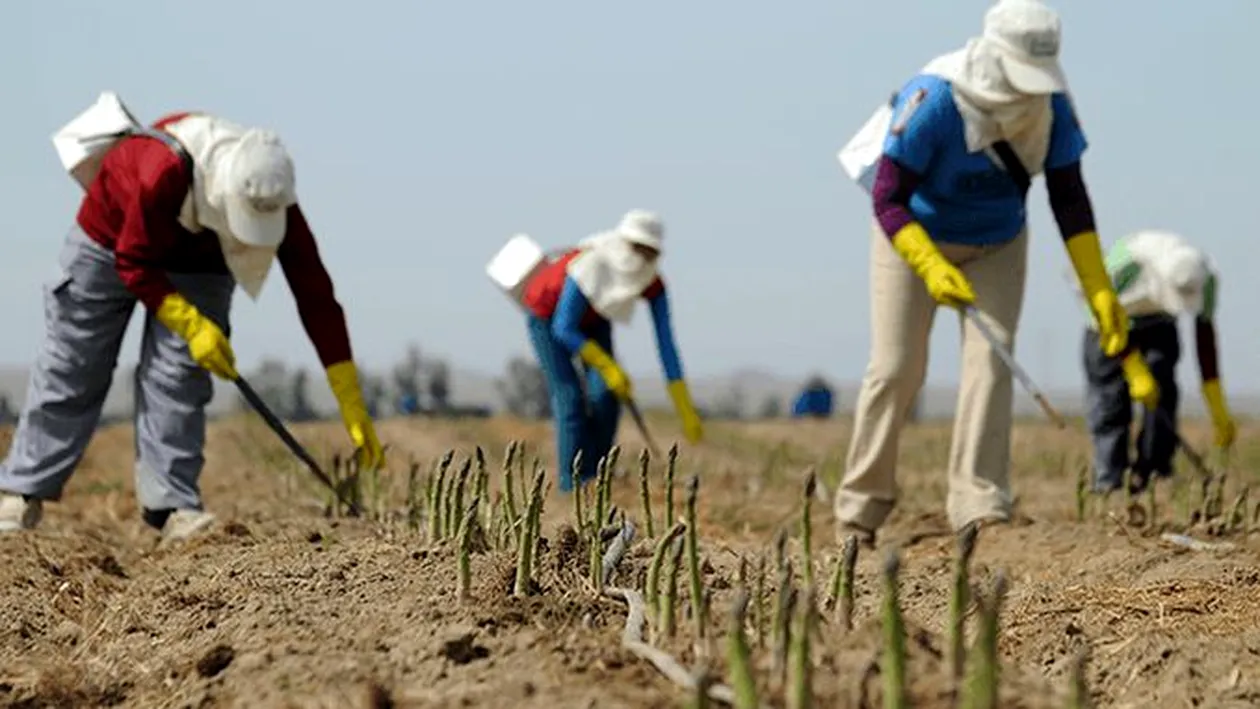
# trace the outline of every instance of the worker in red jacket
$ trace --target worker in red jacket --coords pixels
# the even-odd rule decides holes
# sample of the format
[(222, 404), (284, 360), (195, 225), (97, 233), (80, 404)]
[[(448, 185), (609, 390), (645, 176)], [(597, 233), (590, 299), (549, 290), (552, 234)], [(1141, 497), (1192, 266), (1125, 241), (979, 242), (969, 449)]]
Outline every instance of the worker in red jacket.
[[(178, 113), (161, 119), (151, 129), (136, 125), (92, 161), (87, 177), (72, 171), (87, 191), (60, 256), (60, 274), (45, 290), (46, 335), (32, 370), (27, 400), (6, 459), (0, 465), (0, 532), (33, 528), (41, 518), (43, 500), (57, 500), (83, 454), (100, 416), (127, 326), (137, 302), (145, 307), (143, 338), (135, 380), (136, 491), (145, 522), (161, 531), (164, 538), (181, 539), (208, 528), (215, 518), (203, 509), (198, 483), (204, 460), (206, 409), (214, 391), (210, 374), (232, 381), (237, 378), (228, 317), (235, 285), (256, 300), (274, 260), (278, 260), (294, 296), (299, 315), (325, 369), (346, 427), (366, 467), (380, 467), (384, 455), (363, 400), (342, 310), (296, 197), (293, 162), (277, 134), (203, 114)], [(112, 115), (128, 115), (120, 106)]]
[[(579, 452), (583, 455), (577, 482), (581, 485), (594, 477), (599, 460), (608, 454), (614, 442), (620, 414), (620, 401), (632, 399), (631, 381), (614, 357), (612, 322), (628, 322), (639, 299), (646, 300), (650, 305), (660, 360), (667, 379), (667, 389), (680, 417), (684, 435), (690, 442), (700, 441), (704, 428), (691, 398), (673, 336), (668, 295), (657, 268), (662, 245), (663, 227), (658, 215), (640, 209), (626, 213), (616, 228), (587, 238), (535, 274), (526, 285), (523, 297), (530, 339), (547, 382), (556, 429), (559, 488), (563, 493), (573, 490), (573, 461)], [(575, 355), (585, 364), (585, 384), (572, 363)]]

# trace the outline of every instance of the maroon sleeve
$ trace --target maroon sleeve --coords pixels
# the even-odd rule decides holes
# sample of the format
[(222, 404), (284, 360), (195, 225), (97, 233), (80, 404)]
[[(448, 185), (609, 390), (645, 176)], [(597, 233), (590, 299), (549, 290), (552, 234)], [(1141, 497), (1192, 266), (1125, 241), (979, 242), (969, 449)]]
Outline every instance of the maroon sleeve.
[(872, 196), (875, 215), (884, 233), (890, 239), (908, 224), (916, 220), (908, 207), (911, 195), (922, 181), (922, 176), (899, 164), (887, 156), (882, 156), (878, 164), (876, 176), (872, 191)]
[(276, 255), (294, 296), (301, 321), (325, 368), (352, 359), (352, 352), (343, 310), (335, 296), (332, 281), (323, 264), (313, 235), (299, 207), (296, 203), (288, 209), (286, 235)]
[(645, 289), (642, 293), (642, 297), (647, 300), (651, 300), (664, 292), (665, 288), (662, 278), (658, 275)]
[(1196, 343), (1196, 353), (1202, 382), (1206, 383), (1219, 379), (1219, 367), (1215, 327), (1212, 320), (1202, 317), (1197, 317), (1195, 321)]
[(1051, 208), (1063, 239), (1066, 240), (1084, 232), (1097, 231), (1090, 198), (1082, 176), (1080, 161), (1066, 166), (1045, 171), (1046, 185)]
[(189, 190), (190, 183), (180, 158), (159, 142), (150, 140), (136, 140), (118, 148), (140, 151), (144, 154), (132, 158), (138, 166), (138, 181), (133, 196), (124, 207), (124, 220), (115, 243), (115, 267), (125, 287), (150, 310), (156, 310), (167, 296), (176, 291), (163, 266), (179, 237), (178, 215)]

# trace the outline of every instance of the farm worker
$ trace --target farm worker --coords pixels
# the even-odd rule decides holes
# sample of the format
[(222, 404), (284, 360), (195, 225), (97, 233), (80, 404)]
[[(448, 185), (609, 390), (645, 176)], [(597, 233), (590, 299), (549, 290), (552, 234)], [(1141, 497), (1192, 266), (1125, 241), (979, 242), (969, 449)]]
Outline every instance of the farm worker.
[(1152, 476), (1169, 477), (1176, 443), (1174, 429), (1179, 399), (1175, 371), (1181, 351), (1177, 320), (1179, 315), (1193, 315), (1202, 395), (1213, 422), (1216, 446), (1226, 450), (1232, 446), (1236, 431), (1220, 381), (1215, 318), (1218, 276), (1204, 253), (1179, 236), (1165, 231), (1147, 230), (1124, 236), (1107, 253), (1107, 270), (1129, 319), (1129, 346), (1123, 357), (1107, 356), (1100, 347), (1098, 332), (1091, 321), (1084, 334), (1083, 357), (1088, 387), (1087, 418), (1095, 450), (1095, 491), (1105, 493), (1122, 487), (1124, 470), (1130, 467), (1129, 439), (1132, 420), (1132, 398), (1125, 381), (1125, 370), (1144, 360), (1158, 387), (1144, 403), (1145, 410), (1130, 482), (1135, 492), (1144, 488)]
[[(539, 271), (527, 284), (524, 293), (529, 336), (547, 383), (557, 436), (557, 461), (560, 490), (567, 492), (574, 488), (572, 469), (575, 456), (581, 451), (580, 485), (594, 477), (599, 460), (607, 455), (613, 445), (620, 415), (620, 402), (632, 398), (631, 380), (613, 356), (612, 322), (628, 323), (638, 299), (646, 299), (650, 305), (660, 360), (667, 380), (667, 388), (680, 419), (685, 437), (694, 443), (702, 438), (702, 423), (691, 398), (673, 336), (668, 295), (657, 267), (662, 248), (663, 224), (656, 214), (641, 209), (627, 212), (614, 229), (587, 238)], [(584, 362), (586, 392), (571, 359), (576, 355)]]
[[(938, 304), (956, 308), (973, 306), (1002, 344), (1012, 347), (1022, 306), (1027, 254), (1026, 199), (1029, 177), (1044, 172), (1050, 204), (1075, 271), (1100, 328), (1102, 347), (1109, 357), (1121, 353), (1127, 345), (1127, 319), (1105, 271), (1090, 201), (1080, 170), (1086, 142), (1066, 92), (1066, 82), (1058, 61), (1061, 22), (1056, 12), (1037, 0), (1000, 0), (985, 13), (982, 35), (929, 63), (896, 93), (872, 191), (875, 218), (870, 241), (872, 346), (856, 408), (855, 427), (834, 509), (843, 535), (854, 533), (867, 545), (893, 509), (898, 490), (895, 478), (900, 430), (924, 380), (930, 331)], [(1011, 499), (1009, 476), (1013, 392), (1010, 372), (973, 322), (963, 318), (960, 389), (948, 467), (947, 515), (953, 528), (1009, 521)], [(1150, 372), (1133, 370), (1130, 382), (1140, 396), (1153, 385)]]
[[(0, 466), (0, 531), (34, 527), (40, 521), (43, 501), (57, 500), (85, 451), (110, 386), (123, 336), (137, 301), (145, 307), (143, 338), (135, 379), (136, 491), (144, 521), (168, 539), (180, 539), (208, 528), (215, 517), (204, 510), (199, 489), (206, 429), (205, 408), (213, 396), (212, 374), (231, 381), (237, 377), (228, 316), (235, 285), (256, 300), (274, 260), (278, 260), (294, 296), (299, 316), (322, 362), (351, 438), (368, 466), (380, 466), (383, 452), (364, 404), (342, 310), (296, 196), (292, 160), (275, 132), (241, 126), (210, 114), (178, 113), (161, 118), (150, 130), (138, 125), (107, 149), (86, 189), (76, 220), (61, 250), (59, 276), (45, 287), (46, 335), (32, 370), (27, 399), (6, 458)], [(101, 103), (118, 100), (107, 92)]]

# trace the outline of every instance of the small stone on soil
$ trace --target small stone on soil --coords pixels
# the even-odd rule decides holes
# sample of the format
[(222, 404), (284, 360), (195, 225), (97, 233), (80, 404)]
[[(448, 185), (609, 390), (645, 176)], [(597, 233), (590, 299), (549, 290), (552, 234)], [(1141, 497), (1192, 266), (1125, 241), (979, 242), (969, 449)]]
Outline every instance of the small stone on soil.
[(199, 675), (206, 678), (214, 677), (227, 668), (234, 658), (234, 650), (229, 646), (220, 644), (208, 651), (196, 664), (196, 669)]

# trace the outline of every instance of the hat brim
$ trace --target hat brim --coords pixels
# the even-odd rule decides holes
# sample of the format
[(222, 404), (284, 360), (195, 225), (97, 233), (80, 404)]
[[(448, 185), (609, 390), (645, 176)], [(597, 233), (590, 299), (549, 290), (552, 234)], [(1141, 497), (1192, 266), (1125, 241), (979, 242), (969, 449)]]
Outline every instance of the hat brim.
[(623, 229), (619, 232), (623, 238), (631, 243), (647, 247), (655, 250), (659, 252), (661, 249), (661, 240), (653, 235), (641, 230), (631, 229)]
[(287, 228), (287, 209), (279, 209), (267, 212), (258, 211), (242, 198), (232, 196), (225, 200), (225, 212), (229, 229), (234, 237), (242, 243), (255, 247), (272, 248), (278, 247), (284, 239)]
[(1058, 93), (1066, 90), (1067, 84), (1065, 75), (1057, 59), (1039, 60), (1022, 59), (1007, 55), (1000, 58), (1003, 71), (1007, 79), (1014, 88), (1023, 93), (1033, 95)]

